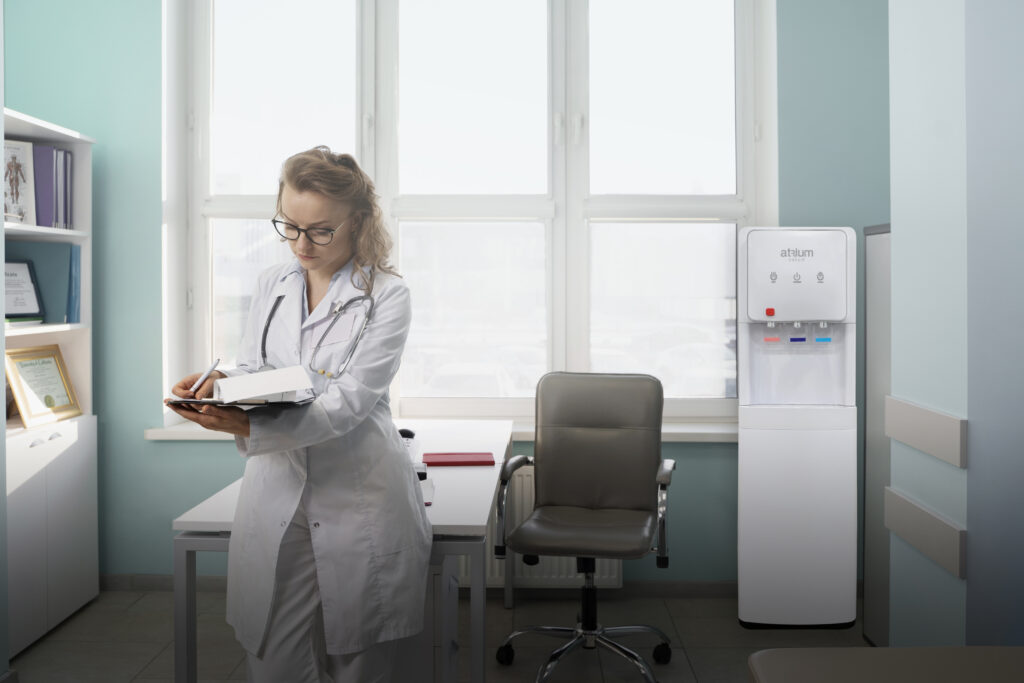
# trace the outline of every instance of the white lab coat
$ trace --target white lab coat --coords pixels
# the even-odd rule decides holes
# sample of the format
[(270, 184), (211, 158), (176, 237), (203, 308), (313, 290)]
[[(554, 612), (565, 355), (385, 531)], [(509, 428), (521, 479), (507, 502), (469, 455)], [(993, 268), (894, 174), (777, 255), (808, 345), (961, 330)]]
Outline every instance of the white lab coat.
[[(273, 599), (275, 574), (281, 539), (298, 506), (305, 487), (309, 487), (306, 511), (311, 531), (328, 654), (351, 654), (385, 641), (413, 635), (422, 629), (425, 584), (432, 534), (418, 483), (405, 447), (392, 421), (387, 390), (399, 366), (411, 319), (409, 290), (399, 277), (378, 273), (374, 285), (375, 309), (346, 373), (332, 380), (307, 368), (312, 350), (329, 323), (331, 307), (364, 293), (351, 284), (351, 265), (335, 273), (324, 299), (303, 323), (305, 285), (302, 268), (294, 261), (262, 272), (239, 353), (240, 364), (229, 375), (256, 371), (261, 363), (260, 342), (271, 307), (280, 293), (285, 295), (267, 331), (267, 362), (277, 368), (301, 364), (313, 379), (316, 400), (300, 407), (250, 410), (250, 437), (235, 439), (247, 461), (229, 546), (227, 617), (244, 649), (260, 655)], [(337, 371), (358, 331), (364, 313), (359, 309), (353, 322), (339, 319), (337, 329), (315, 359), (318, 367)]]

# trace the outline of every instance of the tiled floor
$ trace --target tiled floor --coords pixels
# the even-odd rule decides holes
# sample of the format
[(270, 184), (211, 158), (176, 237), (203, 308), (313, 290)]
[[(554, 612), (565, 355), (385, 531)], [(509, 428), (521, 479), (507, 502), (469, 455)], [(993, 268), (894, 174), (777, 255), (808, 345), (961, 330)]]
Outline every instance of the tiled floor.
[[(104, 593), (41, 640), (18, 655), (12, 663), (22, 683), (70, 683), (169, 682), (173, 680), (172, 594), (168, 592), (131, 592), (113, 591)], [(746, 659), (754, 651), (770, 647), (865, 646), (860, 634), (860, 622), (848, 630), (745, 630), (737, 624), (735, 599), (612, 599), (603, 599), (599, 606), (599, 620), (607, 625), (647, 623), (659, 627), (673, 640), (672, 662), (654, 669), (660, 683), (748, 683)], [(567, 600), (523, 600), (512, 610), (505, 610), (499, 600), (490, 600), (487, 609), (487, 682), (533, 681), (538, 668), (560, 641), (532, 634), (515, 640), (515, 660), (511, 666), (500, 666), (492, 654), (511, 629), (530, 624), (566, 625), (576, 617), (578, 602)], [(245, 680), (244, 655), (224, 620), (224, 594), (202, 593), (198, 594), (199, 670), (200, 681)], [(603, 683), (638, 682), (642, 680), (630, 664), (606, 652), (578, 650), (569, 655), (556, 670), (551, 683)], [(650, 659), (652, 638), (632, 635), (621, 640)], [(460, 640), (465, 648), (469, 644), (468, 607), (465, 600), (460, 605)], [(468, 680), (466, 656), (461, 656), (461, 680)]]

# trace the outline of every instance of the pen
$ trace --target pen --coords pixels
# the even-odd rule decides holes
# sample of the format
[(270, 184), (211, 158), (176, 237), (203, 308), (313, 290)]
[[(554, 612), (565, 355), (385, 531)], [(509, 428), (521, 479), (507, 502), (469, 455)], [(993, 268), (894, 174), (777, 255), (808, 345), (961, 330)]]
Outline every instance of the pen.
[(211, 365), (199, 378), (191, 388), (190, 391), (194, 393), (209, 377), (219, 363), (220, 359), (218, 357)]

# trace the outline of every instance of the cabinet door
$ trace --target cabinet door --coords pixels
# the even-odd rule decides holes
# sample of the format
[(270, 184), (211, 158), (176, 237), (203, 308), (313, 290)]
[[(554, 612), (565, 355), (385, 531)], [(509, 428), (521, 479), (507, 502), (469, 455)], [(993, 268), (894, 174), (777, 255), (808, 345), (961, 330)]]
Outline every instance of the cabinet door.
[(30, 441), (20, 438), (7, 441), (7, 524), (8, 610), (10, 656), (15, 655), (44, 634), (47, 630), (46, 611), (47, 591), (46, 578), (46, 513), (45, 456), (29, 446)]
[(50, 426), (48, 443), (58, 447), (59, 453), (49, 464), (46, 471), (47, 533), (47, 627), (51, 629), (98, 594), (97, 448), (95, 416), (87, 416), (77, 420), (77, 435), (60, 423)]

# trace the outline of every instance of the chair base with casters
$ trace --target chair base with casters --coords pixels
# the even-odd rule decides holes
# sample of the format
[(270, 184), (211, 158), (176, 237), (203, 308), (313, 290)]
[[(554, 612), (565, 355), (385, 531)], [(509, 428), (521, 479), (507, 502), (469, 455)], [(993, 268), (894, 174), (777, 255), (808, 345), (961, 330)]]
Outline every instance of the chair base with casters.
[[(652, 634), (661, 641), (653, 649), (653, 660), (659, 664), (667, 664), (671, 659), (672, 652), (670, 638), (658, 628), (646, 625), (603, 627), (597, 620), (596, 588), (594, 584), (595, 558), (577, 558), (577, 570), (585, 574), (585, 584), (581, 590), (581, 610), (576, 627), (540, 626), (529, 626), (510, 634), (496, 652), (496, 660), (503, 665), (511, 665), (514, 659), (514, 650), (511, 643), (516, 637), (530, 633), (567, 639), (567, 643), (552, 652), (538, 672), (536, 683), (542, 683), (548, 680), (563, 657), (578, 648), (595, 649), (599, 646), (622, 657), (634, 665), (646, 683), (658, 683), (650, 667), (642, 656), (612, 639), (616, 636), (643, 634)], [(524, 556), (524, 562), (528, 563), (536, 556)]]

